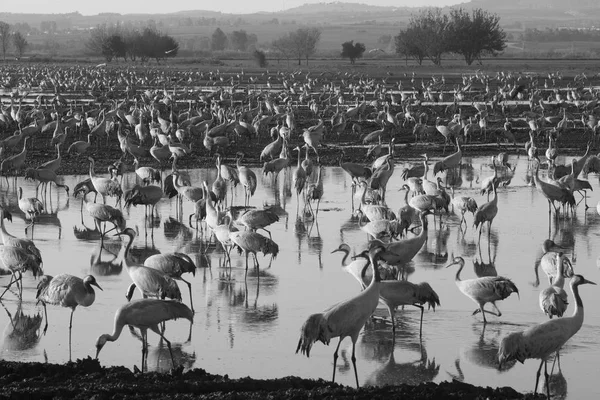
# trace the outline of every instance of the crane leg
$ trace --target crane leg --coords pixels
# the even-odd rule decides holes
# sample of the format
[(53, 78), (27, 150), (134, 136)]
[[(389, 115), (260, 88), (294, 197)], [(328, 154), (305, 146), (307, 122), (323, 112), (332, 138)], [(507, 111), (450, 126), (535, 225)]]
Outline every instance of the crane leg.
[(334, 360), (333, 370), (332, 383), (335, 383), (336, 366), (338, 357), (338, 351), (341, 344), (342, 338), (341, 336), (337, 346), (333, 356)]
[(550, 377), (547, 370), (547, 362), (544, 361), (544, 363), (545, 369), (544, 367), (545, 382), (547, 398), (550, 399), (550, 390), (549, 379)]
[(47, 310), (45, 302), (42, 302), (43, 307), (44, 309), (45, 321), (46, 321), (43, 332), (45, 336), (48, 327), (48, 323)]
[(424, 307), (419, 305), (417, 305), (415, 304), (416, 307), (420, 308), (421, 313), (420, 318), (420, 339), (422, 336), (422, 327), (423, 321)]
[(7, 292), (14, 282), (15, 276), (14, 277), (14, 272), (12, 272), (11, 277), (11, 279), (9, 283), (6, 287), (4, 291), (0, 296), (0, 298), (1, 300), (6, 292)]
[(540, 381), (540, 375), (542, 371), (542, 365), (546, 362), (543, 358), (541, 363), (540, 361), (540, 367), (539, 367), (537, 372), (535, 375), (535, 387), (533, 390), (533, 394), (536, 394), (537, 392), (537, 388), (538, 384)]
[(126, 297), (128, 301), (130, 301), (136, 288), (136, 284), (134, 283), (132, 283), (128, 288), (127, 292), (126, 293)]
[(192, 311), (194, 311), (194, 307), (193, 305), (192, 294), (191, 283), (187, 281), (182, 278), (179, 278), (188, 286), (190, 298), (190, 307)]
[(357, 389), (361, 386), (359, 386), (358, 377), (356, 364), (355, 349), (355, 340), (353, 340), (352, 353), (351, 359), (353, 364), (355, 376), (356, 383)]
[(164, 340), (167, 345), (170, 355), (172, 362), (173, 367), (175, 367), (175, 362), (170, 341), (167, 339), (166, 338), (163, 333), (160, 332), (160, 329), (159, 331), (155, 325), (154, 327), (150, 327), (150, 329), (154, 331), (156, 333)]

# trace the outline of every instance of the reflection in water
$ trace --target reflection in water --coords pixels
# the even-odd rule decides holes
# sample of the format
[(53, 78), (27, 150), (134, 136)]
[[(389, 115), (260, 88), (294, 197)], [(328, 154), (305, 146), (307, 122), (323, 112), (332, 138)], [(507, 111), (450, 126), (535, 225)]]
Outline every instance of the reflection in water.
[(478, 324), (473, 324), (472, 331), (479, 336), (474, 345), (466, 349), (461, 349), (461, 354), (462, 358), (480, 367), (498, 370), (502, 372), (508, 371), (515, 366), (517, 360), (513, 360), (503, 363), (501, 368), (499, 368), (498, 355), (499, 343), (504, 332), (501, 325), (491, 324), (484, 324), (483, 327)]
[[(125, 250), (125, 246), (119, 246), (116, 253), (112, 251), (101, 242), (97, 242), (99, 243), (92, 249), (92, 253), (90, 261), (90, 270), (92, 274), (101, 276), (116, 275), (121, 274), (123, 267), (123, 259)], [(113, 243), (109, 244), (106, 246), (115, 247)]]
[(34, 348), (39, 342), (41, 335), (41, 325), (43, 317), (40, 311), (31, 316), (24, 313), (22, 309), (22, 302), (19, 301), (14, 317), (2, 302), (0, 302), (8, 315), (10, 322), (6, 326), (3, 333), (2, 347), (2, 354), (6, 351), (21, 351)]
[[(196, 361), (196, 352), (189, 353), (183, 349), (184, 344), (171, 342), (171, 352), (163, 340), (160, 336), (157, 345), (148, 345), (148, 351), (144, 360), (142, 360), (142, 371), (154, 371), (164, 373), (170, 372), (174, 366), (180, 366), (187, 370), (192, 368)], [(129, 325), (130, 333), (142, 343), (142, 337), (138, 331)], [(186, 343), (189, 343), (191, 336), (191, 324), (190, 326), (190, 337)]]
[[(425, 346), (419, 339), (418, 332), (411, 336), (406, 335), (405, 331), (399, 330), (403, 334), (398, 334), (396, 340), (385, 330), (370, 330), (365, 332), (359, 345), (367, 359), (371, 359), (380, 364), (367, 378), (365, 384), (378, 386), (403, 384), (416, 385), (425, 382), (433, 381), (439, 373), (440, 365), (436, 363), (435, 358), (429, 358)], [(417, 359), (413, 356), (411, 360), (403, 359), (401, 363), (396, 360), (396, 350), (404, 356), (407, 350), (418, 355)]]
[[(563, 400), (567, 398), (568, 390), (567, 386), (567, 382), (560, 369), (555, 373), (550, 373), (549, 380), (550, 398), (554, 399)], [(539, 388), (546, 388), (546, 382), (544, 374), (540, 374), (540, 379)], [(545, 393), (545, 389), (543, 392)]]

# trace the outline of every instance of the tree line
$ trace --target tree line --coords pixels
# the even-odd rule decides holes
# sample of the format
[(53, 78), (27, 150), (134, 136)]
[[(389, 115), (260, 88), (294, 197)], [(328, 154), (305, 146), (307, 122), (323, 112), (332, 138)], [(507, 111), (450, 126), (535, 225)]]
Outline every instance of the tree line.
[(420, 66), (424, 60), (428, 59), (436, 65), (441, 65), (443, 55), (447, 53), (461, 55), (469, 66), (484, 55), (494, 55), (504, 50), (506, 46), (506, 34), (499, 24), (500, 19), (498, 15), (489, 13), (481, 9), (473, 9), (471, 13), (461, 8), (452, 9), (447, 13), (443, 13), (441, 8), (428, 8), (410, 18), (408, 26), (395, 37), (396, 52), (404, 57), (415, 59)]
[(149, 26), (140, 30), (124, 28), (118, 25), (108, 25), (104, 24), (98, 26), (91, 32), (90, 37), (85, 46), (93, 53), (101, 55), (108, 61), (121, 59), (134, 61), (139, 60), (143, 62), (154, 59), (158, 62), (159, 60), (176, 56), (179, 48), (178, 43), (174, 38), (161, 32), (154, 27)]
[(14, 50), (14, 54), (17, 59), (21, 58), (25, 51), (28, 46), (28, 43), (24, 36), (19, 31), (11, 30), (11, 25), (5, 22), (0, 21), (0, 50), (2, 53), (3, 59), (5, 62), (7, 53), (12, 49)]
[(567, 29), (551, 28), (547, 28), (543, 30), (535, 29), (526, 29), (525, 32), (519, 35), (520, 40), (535, 42), (560, 42), (583, 41), (600, 41), (600, 30)]

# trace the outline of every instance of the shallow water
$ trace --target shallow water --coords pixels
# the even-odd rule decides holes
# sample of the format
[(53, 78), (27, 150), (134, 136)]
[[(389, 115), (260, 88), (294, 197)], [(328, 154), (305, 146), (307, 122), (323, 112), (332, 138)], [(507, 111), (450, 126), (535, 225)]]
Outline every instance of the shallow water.
[[(595, 191), (589, 193), (587, 213), (582, 202), (573, 218), (549, 220), (546, 200), (531, 185), (526, 158), (508, 160), (518, 166), (508, 187), (499, 189), (499, 211), (492, 228), (490, 241), (485, 227), (479, 248), (470, 213), (466, 233), (461, 232), (457, 215), (443, 216), (441, 225), (429, 215), (428, 242), (412, 262), (409, 281), (427, 281), (439, 295), (442, 307), (424, 313), (423, 340), (419, 340), (419, 310), (410, 306), (398, 312), (395, 342), (389, 325), (379, 322), (368, 323), (355, 346), (360, 385), (436, 382), (457, 378), (481, 386), (510, 386), (522, 391), (532, 391), (539, 362), (533, 359), (497, 370), (496, 352), (503, 335), (547, 320), (538, 305), (538, 294), (548, 283), (542, 271), (537, 287), (534, 265), (541, 252), (541, 243), (548, 237), (567, 248), (576, 272), (593, 281), (599, 281), (595, 246), (600, 218), (595, 207), (598, 200), (598, 176), (589, 175)], [(213, 373), (266, 378), (293, 375), (309, 378), (331, 378), (336, 338), (328, 347), (316, 342), (309, 358), (294, 354), (303, 321), (310, 315), (358, 293), (359, 285), (341, 267), (341, 253), (330, 254), (343, 241), (359, 252), (368, 240), (351, 214), (350, 180), (340, 168), (325, 168), (324, 177), (325, 192), (317, 220), (296, 218), (296, 195), (291, 196), (291, 171), (280, 174), (278, 184), (261, 178), (251, 206), (276, 205), (281, 219), (269, 228), (281, 251), (269, 268), (269, 258), (259, 256), (260, 274), (250, 271), (244, 281), (245, 258), (233, 253), (231, 274), (223, 265), (223, 252), (202, 233), (190, 228), (187, 221), (194, 206), (184, 202), (183, 224), (175, 219), (175, 200), (163, 199), (157, 207), (162, 220), (144, 224), (144, 208), (131, 208), (127, 224), (138, 231), (131, 256), (138, 262), (157, 252), (183, 251), (192, 255), (201, 267), (195, 277), (185, 277), (192, 283), (195, 314), (191, 341), (187, 342), (189, 323), (181, 320), (167, 323), (166, 337), (172, 341), (176, 362), (188, 368), (203, 368)], [(130, 279), (117, 257), (122, 242), (110, 236), (102, 250), (90, 216), (80, 214), (80, 201), (54, 189), (46, 204), (55, 214), (42, 217), (28, 237), (33, 238), (42, 252), (46, 274), (68, 273), (80, 276), (93, 273), (102, 287), (92, 307), (76, 309), (73, 321), (72, 359), (94, 356), (96, 337), (111, 331), (114, 312), (123, 302)], [(69, 360), (68, 328), (70, 309), (48, 305), (49, 329), (43, 336), (42, 307), (35, 304), (35, 280), (27, 273), (21, 307), (10, 292), (2, 302), (7, 312), (0, 310), (0, 326), (3, 330), (0, 356), (5, 360), (64, 362)], [(551, 388), (559, 397), (588, 398), (600, 394), (593, 382), (594, 369), (600, 366), (598, 329), (600, 317), (593, 306), (600, 300), (600, 288), (585, 284), (580, 290), (587, 312), (583, 327), (561, 352), (562, 375), (553, 376)], [(470, 316), (476, 305), (459, 291), (454, 282), (456, 268), (443, 268), (456, 255), (466, 258), (462, 279), (475, 277), (474, 268), (511, 278), (520, 290), (520, 298), (514, 295), (498, 303), (502, 317), (490, 316), (485, 330), (480, 316)], [(456, 194), (473, 196), (481, 206), (487, 199), (478, 193), (480, 180), (493, 174), (487, 158), (464, 159), (460, 175), (442, 176), (457, 187)], [(107, 344), (99, 357), (105, 365), (140, 365), (141, 343), (126, 329), (117, 342)], [(13, 212), (13, 223), (7, 223), (8, 232), (24, 237), (23, 214), (18, 210), (13, 186), (4, 182), (0, 192), (3, 206)], [(149, 333), (149, 370), (167, 370), (172, 367), (168, 352), (155, 334)], [(354, 386), (350, 339), (342, 341), (335, 381)], [(406, 165), (400, 162), (388, 185), (387, 203), (396, 211), (402, 203), (400, 170)], [(194, 182), (214, 180), (214, 169), (189, 171)], [(35, 195), (35, 185), (18, 179), (28, 197)], [(239, 186), (233, 195), (236, 205), (243, 201), (243, 190)], [(83, 177), (67, 176), (64, 181), (72, 188)], [(189, 304), (187, 287), (180, 282), (184, 303)], [(381, 305), (376, 314), (387, 317), (387, 311)], [(575, 304), (569, 291), (569, 315)], [(1, 285), (8, 283), (9, 276), (0, 277)], [(132, 185), (135, 177), (128, 175), (125, 181)]]

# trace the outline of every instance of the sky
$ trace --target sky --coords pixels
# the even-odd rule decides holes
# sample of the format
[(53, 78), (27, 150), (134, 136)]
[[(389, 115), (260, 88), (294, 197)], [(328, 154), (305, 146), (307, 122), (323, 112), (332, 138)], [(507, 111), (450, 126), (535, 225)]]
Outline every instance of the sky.
[[(219, 1), (195, 0), (174, 0), (164, 1), (142, 0), (113, 0), (91, 1), (59, 0), (52, 1), (44, 0), (34, 0), (12, 1), (4, 0), (2, 6), (2, 12), (20, 13), (34, 13), (49, 14), (78, 12), (84, 15), (92, 15), (105, 12), (114, 12), (122, 14), (137, 13), (169, 13), (188, 10), (203, 10), (218, 11), (226, 13), (252, 13), (261, 11), (274, 12), (299, 6), (308, 3), (320, 3), (332, 1), (306, 0), (223, 0)], [(410, 6), (414, 7), (429, 6), (445, 6), (468, 1), (466, 0), (344, 0), (348, 3), (359, 3), (383, 6)]]

